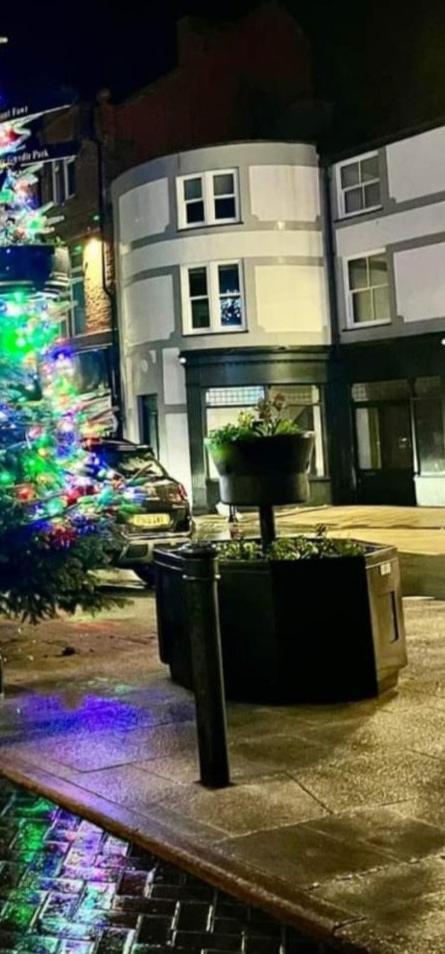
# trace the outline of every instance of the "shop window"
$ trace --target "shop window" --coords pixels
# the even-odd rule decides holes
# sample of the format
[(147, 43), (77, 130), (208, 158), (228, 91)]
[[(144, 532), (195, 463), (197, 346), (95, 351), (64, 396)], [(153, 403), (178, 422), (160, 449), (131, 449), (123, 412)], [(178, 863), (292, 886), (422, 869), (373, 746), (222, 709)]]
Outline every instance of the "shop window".
[(204, 225), (211, 225), (235, 222), (239, 219), (239, 201), (237, 179), (237, 171), (233, 169), (228, 170), (210, 171), (197, 175), (182, 176), (177, 179), (178, 228), (191, 228)]
[(387, 259), (385, 252), (381, 251), (347, 260), (347, 279), (349, 324), (354, 326), (390, 322), (390, 315), (388, 275)]
[(340, 215), (345, 216), (354, 215), (369, 210), (379, 208), (381, 204), (380, 173), (379, 168), (378, 153), (375, 152), (341, 164), (339, 168), (339, 195)]
[(293, 386), (283, 385), (285, 386), (269, 387), (268, 392), (271, 399), (278, 393), (284, 395), (286, 402), (285, 414), (293, 419), (305, 430), (313, 431), (315, 435), (315, 442), (314, 451), (311, 462), (311, 474), (315, 476), (323, 476), (326, 472), (322, 393), (320, 387), (313, 385), (297, 385)]
[(206, 405), (209, 407), (227, 407), (234, 406), (238, 408), (245, 406), (256, 406), (260, 400), (264, 399), (265, 395), (265, 390), (263, 386), (254, 386), (252, 387), (213, 388), (206, 391)]
[(183, 328), (185, 334), (217, 333), (243, 330), (245, 325), (242, 287), (241, 266), (239, 262), (212, 263), (182, 268)]
[(377, 401), (396, 400), (410, 397), (410, 388), (407, 380), (403, 379), (393, 379), (395, 380), (365, 382), (357, 383), (352, 386), (352, 398), (354, 402), (364, 402)]
[(98, 395), (109, 392), (110, 386), (110, 356), (109, 349), (106, 348), (78, 351), (74, 356), (75, 370), (75, 385), (79, 392), (92, 392)]
[[(311, 465), (312, 476), (321, 476), (325, 474), (325, 451), (323, 397), (321, 389), (315, 385), (293, 385), (273, 386), (259, 386), (209, 389), (206, 393), (206, 419), (207, 433), (214, 429), (229, 423), (236, 423), (240, 411), (252, 411), (262, 398), (272, 398), (277, 394), (283, 394), (286, 400), (285, 414), (298, 422), (303, 430), (312, 430), (315, 434), (315, 447)], [(218, 474), (210, 456), (208, 462), (209, 476), (216, 479)]]

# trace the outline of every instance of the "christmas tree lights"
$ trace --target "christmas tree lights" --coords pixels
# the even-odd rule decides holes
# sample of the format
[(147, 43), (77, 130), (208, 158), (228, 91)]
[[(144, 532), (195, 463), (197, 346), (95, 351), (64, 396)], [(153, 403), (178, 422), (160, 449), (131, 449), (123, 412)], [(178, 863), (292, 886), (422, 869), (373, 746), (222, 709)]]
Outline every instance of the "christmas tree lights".
[[(83, 435), (99, 433), (104, 409), (97, 406), (97, 396), (77, 393), (75, 361), (63, 341), (60, 327), (71, 306), (68, 277), (56, 282), (52, 274), (56, 245), (52, 234), (58, 219), (51, 215), (51, 203), (39, 208), (36, 197), (38, 165), (0, 172), (0, 612), (19, 613), (33, 620), (54, 614), (58, 605), (72, 612), (77, 604), (94, 610), (105, 603), (94, 582), (93, 570), (106, 562), (111, 541), (109, 523), (104, 518), (104, 500), (92, 478), (87, 475), (87, 451), (83, 448)], [(0, 124), (0, 150), (11, 152), (11, 131)], [(78, 502), (86, 496), (93, 502), (83, 512)]]

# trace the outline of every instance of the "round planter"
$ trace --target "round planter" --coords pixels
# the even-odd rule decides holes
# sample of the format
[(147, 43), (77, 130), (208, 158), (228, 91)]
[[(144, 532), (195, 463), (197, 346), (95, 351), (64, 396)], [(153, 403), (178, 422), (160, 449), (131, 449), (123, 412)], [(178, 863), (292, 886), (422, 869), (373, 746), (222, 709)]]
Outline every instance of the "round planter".
[(214, 445), (207, 438), (206, 443), (218, 471), (221, 499), (224, 504), (249, 505), (277, 505), (307, 501), (309, 495), (309, 481), (308, 474), (314, 443), (314, 435), (311, 431), (297, 434), (255, 438), (235, 441), (224, 445)]

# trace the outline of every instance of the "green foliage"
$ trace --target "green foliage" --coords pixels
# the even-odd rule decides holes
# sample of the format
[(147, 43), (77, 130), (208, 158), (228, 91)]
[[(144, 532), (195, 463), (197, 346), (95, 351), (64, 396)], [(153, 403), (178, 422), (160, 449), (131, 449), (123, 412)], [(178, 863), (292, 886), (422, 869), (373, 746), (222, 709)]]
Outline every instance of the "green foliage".
[(117, 533), (107, 522), (95, 519), (94, 524), (83, 523), (83, 532), (68, 533), (65, 526), (59, 529), (56, 521), (48, 531), (48, 525), (43, 529), (27, 524), (23, 506), (4, 493), (0, 493), (0, 614), (34, 623), (55, 617), (59, 609), (72, 614), (78, 607), (93, 614), (112, 605), (121, 605), (123, 601), (108, 597), (99, 587), (96, 570), (109, 566), (120, 543)]
[(257, 541), (240, 540), (217, 544), (218, 555), (221, 560), (234, 561), (250, 561), (254, 560), (281, 561), (292, 561), (312, 559), (347, 557), (354, 557), (364, 555), (365, 547), (359, 542), (349, 539), (328, 538), (325, 526), (316, 528), (315, 536), (301, 535), (294, 537), (280, 537), (271, 544), (265, 553)]
[(227, 543), (218, 543), (216, 546), (220, 560), (252, 561), (261, 560), (265, 558), (260, 544), (254, 541), (242, 540), (234, 540)]
[(255, 411), (240, 411), (236, 424), (230, 423), (211, 431), (206, 442), (211, 446), (219, 446), (232, 443), (241, 440), (250, 440), (255, 438), (297, 434), (301, 432), (301, 428), (296, 421), (283, 415), (286, 404), (283, 395), (278, 394), (271, 400), (265, 399), (259, 402)]

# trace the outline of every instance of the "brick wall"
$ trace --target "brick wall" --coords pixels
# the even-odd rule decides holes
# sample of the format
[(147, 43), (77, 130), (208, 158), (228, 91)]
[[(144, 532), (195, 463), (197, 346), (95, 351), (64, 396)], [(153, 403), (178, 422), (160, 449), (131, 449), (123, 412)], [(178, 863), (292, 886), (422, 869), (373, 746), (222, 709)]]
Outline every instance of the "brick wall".
[[(87, 321), (86, 333), (96, 333), (109, 329), (111, 317), (109, 297), (103, 289), (102, 274), (102, 257), (101, 240), (98, 236), (85, 240), (83, 260), (84, 266), (84, 280)], [(106, 261), (109, 267), (110, 255), (109, 246), (105, 246)]]
[[(76, 179), (74, 196), (55, 208), (55, 213), (64, 216), (64, 221), (57, 226), (57, 235), (72, 249), (82, 247), (85, 282), (86, 318), (86, 335), (111, 330), (111, 311), (109, 298), (103, 288), (99, 217), (98, 153), (96, 144), (91, 138), (93, 126), (92, 108), (84, 104), (77, 104), (71, 108), (46, 119), (41, 135), (44, 141), (60, 143), (73, 140), (78, 141), (80, 147), (76, 157), (75, 174)], [(53, 197), (51, 184), (52, 170), (49, 163), (44, 169), (42, 180), (42, 199), (45, 203)], [(105, 249), (107, 282), (113, 276), (111, 242), (107, 240)]]

